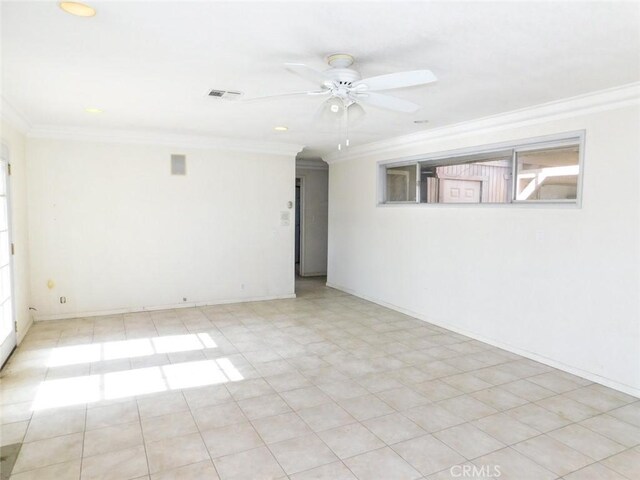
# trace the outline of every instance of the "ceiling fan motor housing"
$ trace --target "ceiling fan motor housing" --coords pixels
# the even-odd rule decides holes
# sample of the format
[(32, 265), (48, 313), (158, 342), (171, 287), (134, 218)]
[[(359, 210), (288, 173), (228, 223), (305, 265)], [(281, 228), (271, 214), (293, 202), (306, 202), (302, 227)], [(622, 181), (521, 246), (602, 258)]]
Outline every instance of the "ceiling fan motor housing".
[(338, 87), (349, 87), (352, 83), (361, 79), (361, 75), (356, 70), (349, 68), (354, 62), (353, 56), (343, 53), (338, 53), (327, 56), (327, 63), (332, 67), (325, 71), (325, 75), (332, 79)]
[(349, 86), (353, 83), (361, 79), (361, 75), (355, 70), (348, 68), (330, 68), (324, 72), (327, 76), (331, 78), (339, 86)]

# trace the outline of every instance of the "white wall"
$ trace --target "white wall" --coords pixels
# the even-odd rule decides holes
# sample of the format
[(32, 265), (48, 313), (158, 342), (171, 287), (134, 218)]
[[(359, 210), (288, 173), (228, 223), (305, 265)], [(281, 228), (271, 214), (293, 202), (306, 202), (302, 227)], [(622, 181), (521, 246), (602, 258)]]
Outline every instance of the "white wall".
[(296, 168), (296, 176), (304, 178), (303, 199), (303, 217), (301, 243), (302, 247), (300, 276), (313, 276), (326, 275), (327, 270), (328, 220), (328, 171), (325, 163), (325, 168)]
[[(287, 209), (287, 202), (294, 200), (295, 155), (272, 155), (201, 149), (179, 149), (169, 147), (31, 138), (28, 145), (29, 219), (32, 273), (31, 278), (32, 305), (37, 308), (36, 318), (43, 319), (100, 312), (152, 308), (187, 303), (215, 303), (291, 296), (294, 292), (293, 252), (293, 211)], [(187, 154), (187, 176), (170, 176), (170, 158), (171, 153)], [(288, 226), (281, 226), (281, 211), (290, 211), (291, 219)], [(67, 304), (59, 304), (61, 295), (67, 298)], [(48, 289), (49, 279), (56, 285)]]
[(0, 123), (0, 138), (9, 150), (12, 173), (10, 180), (12, 239), (15, 246), (15, 253), (13, 257), (13, 270), (15, 313), (17, 324), (17, 342), (21, 342), (32, 322), (31, 312), (29, 310), (30, 289), (29, 274), (28, 235), (27, 206), (26, 161), (25, 155), (26, 139), (21, 132), (4, 121)]
[[(640, 394), (640, 164), (639, 108), (636, 103), (629, 106), (574, 115), (570, 117), (517, 127), (506, 127), (429, 140), (403, 147), (401, 142), (388, 150), (330, 164), (329, 252), (329, 284), (424, 319), (542, 361), (636, 395)], [(586, 129), (583, 208), (536, 207), (430, 206), (376, 206), (377, 162), (406, 156), (534, 137)]]

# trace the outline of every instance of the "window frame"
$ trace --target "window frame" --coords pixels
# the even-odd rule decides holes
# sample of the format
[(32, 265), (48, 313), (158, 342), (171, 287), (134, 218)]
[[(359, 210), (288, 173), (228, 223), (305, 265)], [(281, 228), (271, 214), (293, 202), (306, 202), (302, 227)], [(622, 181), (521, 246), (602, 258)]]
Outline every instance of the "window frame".
[[(377, 162), (378, 174), (378, 185), (377, 206), (382, 207), (404, 206), (409, 205), (431, 208), (453, 207), (458, 208), (533, 207), (537, 206), (581, 208), (582, 202), (584, 170), (585, 130), (578, 130), (531, 138), (444, 151), (436, 152)], [(426, 165), (438, 166), (462, 164), (459, 159), (466, 157), (500, 154), (511, 150), (511, 177), (509, 196), (509, 201), (502, 203), (421, 203), (421, 166)], [(565, 147), (578, 146), (578, 173), (576, 193), (576, 199), (517, 200), (517, 154), (521, 152), (533, 151)], [(416, 201), (387, 201), (386, 168), (400, 167), (416, 165)], [(470, 159), (468, 163), (472, 163), (474, 159)]]
[[(382, 180), (384, 183), (384, 198), (385, 204), (390, 205), (405, 204), (414, 204), (419, 202), (420, 198), (420, 183), (419, 179), (420, 173), (420, 163), (415, 163), (416, 171), (416, 184), (413, 186), (416, 190), (415, 194), (416, 196), (416, 200), (396, 201), (392, 201), (387, 199), (387, 169), (397, 167), (410, 166), (414, 163), (409, 163), (405, 165), (386, 165), (384, 168), (384, 177)], [(408, 186), (411, 188), (411, 185)]]

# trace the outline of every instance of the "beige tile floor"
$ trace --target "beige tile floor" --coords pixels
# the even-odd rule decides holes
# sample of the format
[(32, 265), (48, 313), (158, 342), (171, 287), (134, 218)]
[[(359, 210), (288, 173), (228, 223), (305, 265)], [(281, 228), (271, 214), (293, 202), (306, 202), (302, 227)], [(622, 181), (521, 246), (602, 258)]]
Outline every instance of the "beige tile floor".
[(407, 480), (411, 479), (492, 478), (513, 479), (619, 480), (640, 478), (640, 400), (323, 286), (323, 279), (298, 281), (298, 299), (43, 322), (35, 324), (2, 373), (2, 445), (22, 444), (10, 479), (240, 479), (354, 479)]

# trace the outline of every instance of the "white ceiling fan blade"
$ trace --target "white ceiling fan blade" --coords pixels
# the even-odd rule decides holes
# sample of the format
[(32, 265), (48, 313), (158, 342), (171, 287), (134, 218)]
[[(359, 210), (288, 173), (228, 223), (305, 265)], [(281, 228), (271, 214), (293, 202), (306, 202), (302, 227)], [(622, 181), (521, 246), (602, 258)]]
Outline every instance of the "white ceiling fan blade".
[(287, 69), (305, 79), (309, 80), (317, 85), (324, 86), (331, 86), (334, 84), (334, 80), (332, 79), (323, 72), (314, 69), (304, 64), (290, 63), (286, 63), (285, 65)]
[(366, 78), (358, 81), (353, 84), (354, 88), (364, 91), (375, 91), (416, 86), (431, 83), (437, 81), (436, 76), (429, 70), (417, 70), (413, 71), (400, 72), (372, 77)]
[(373, 92), (368, 92), (364, 93), (357, 93), (354, 97), (359, 102), (368, 104), (377, 107), (400, 112), (407, 113), (413, 113), (419, 110), (422, 106), (409, 101), (395, 97)]
[(242, 102), (248, 102), (255, 101), (294, 96), (320, 96), (329, 94), (331, 90), (319, 90), (315, 91), (305, 91), (284, 93), (254, 97), (244, 99)]

